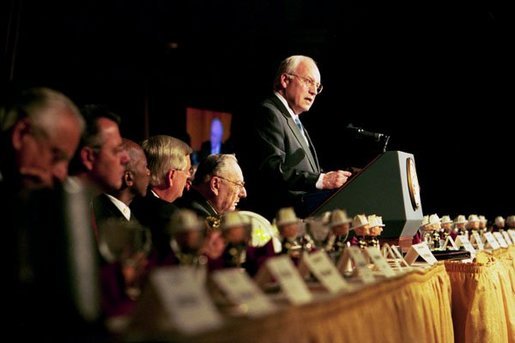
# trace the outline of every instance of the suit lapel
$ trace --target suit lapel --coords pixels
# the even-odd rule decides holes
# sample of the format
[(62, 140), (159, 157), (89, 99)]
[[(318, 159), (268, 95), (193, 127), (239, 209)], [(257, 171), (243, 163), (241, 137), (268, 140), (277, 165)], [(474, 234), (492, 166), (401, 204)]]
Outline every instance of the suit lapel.
[[(310, 149), (296, 124), (288, 111), (285, 107), (283, 103), (273, 95), (272, 100), (277, 107), (281, 112), (285, 118), (289, 127), (289, 128), (297, 140), (300, 145), (301, 145), (305, 152), (309, 162), (314, 170), (319, 171), (318, 162), (316, 156), (316, 152), (314, 156), (313, 153), (315, 149)], [(305, 131), (306, 136), (308, 139), (309, 143), (313, 148), (313, 145), (306, 130)]]
[(315, 162), (316, 166), (316, 169), (319, 173), (320, 169), (320, 166), (316, 150), (310, 137), (306, 129), (304, 129), (306, 136), (307, 140), (308, 139), (310, 147), (310, 152), (312, 153), (314, 162)]

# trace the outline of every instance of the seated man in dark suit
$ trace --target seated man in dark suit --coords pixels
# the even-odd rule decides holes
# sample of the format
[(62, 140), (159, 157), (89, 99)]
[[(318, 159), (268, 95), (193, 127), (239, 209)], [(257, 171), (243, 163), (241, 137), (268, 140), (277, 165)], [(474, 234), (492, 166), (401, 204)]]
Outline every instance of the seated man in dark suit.
[[(118, 190), (114, 190), (109, 193), (102, 193), (93, 199), (93, 208), (97, 227), (100, 237), (115, 225), (138, 221), (132, 213), (129, 206), (135, 197), (142, 197), (146, 195), (150, 177), (150, 172), (148, 168), (145, 154), (141, 146), (131, 140), (123, 139), (123, 149), (128, 154), (129, 160), (125, 167), (125, 172), (122, 179), (122, 187)], [(143, 279), (145, 275), (145, 268), (147, 261), (145, 253), (135, 250), (131, 257), (131, 265), (124, 264), (123, 261), (104, 261), (101, 268), (102, 304), (104, 313), (107, 317), (123, 315), (127, 315), (131, 313), (136, 302), (136, 296), (127, 293), (132, 289), (129, 284), (139, 284), (141, 280), (135, 280), (138, 278)], [(122, 237), (116, 237), (118, 242)], [(125, 227), (129, 231), (130, 226)]]
[(302, 217), (307, 215), (303, 198), (308, 192), (336, 189), (342, 186), (352, 173), (341, 170), (322, 172), (314, 144), (300, 121), (299, 116), (310, 109), (322, 89), (320, 73), (314, 60), (305, 56), (291, 56), (284, 60), (279, 67), (274, 82), (274, 93), (261, 104), (253, 117), (252, 127), (245, 131), (249, 141), (244, 142), (240, 157), (245, 159), (242, 163), (244, 173), (248, 176), (251, 196), (249, 207), (271, 220), (280, 207), (294, 206), (297, 213)]
[(169, 222), (172, 215), (177, 209), (174, 203), (176, 199), (180, 198), (191, 175), (191, 164), (190, 155), (192, 151), (191, 147), (179, 139), (164, 135), (159, 135), (148, 138), (142, 144), (151, 174), (150, 185), (145, 197), (135, 199), (131, 204), (132, 211), (141, 224), (149, 228), (152, 234), (152, 243), (155, 254), (156, 264), (160, 266), (171, 252), (168, 235), (166, 231)]
[(235, 210), (241, 198), (245, 198), (247, 195), (242, 171), (235, 156), (231, 154), (212, 154), (200, 163), (197, 169), (193, 183), (190, 189), (177, 203), (179, 207), (187, 208), (196, 212), (199, 217), (204, 218), (208, 227), (203, 250), (204, 254), (209, 257), (210, 261), (216, 260), (220, 257), (221, 251), (219, 247), (223, 244), (220, 230), (218, 230), (221, 222), (222, 215), (230, 211)]
[(136, 196), (142, 197), (146, 196), (150, 178), (150, 171), (147, 166), (147, 160), (144, 151), (140, 145), (128, 139), (123, 139), (123, 148), (129, 156), (129, 160), (125, 167), (125, 172), (122, 178), (122, 185), (120, 189), (101, 194), (93, 199), (93, 207), (95, 215), (95, 219), (97, 224), (110, 218), (118, 218), (128, 220), (134, 219), (129, 206)]
[(86, 105), (80, 109), (86, 120), (86, 129), (82, 136), (79, 146), (70, 164), (70, 174), (74, 176), (81, 181), (91, 194), (91, 200), (97, 195), (103, 192), (110, 192), (119, 190), (122, 183), (122, 179), (128, 159), (128, 155), (123, 149), (121, 136), (119, 127), (121, 120), (119, 116), (103, 106), (99, 105)]

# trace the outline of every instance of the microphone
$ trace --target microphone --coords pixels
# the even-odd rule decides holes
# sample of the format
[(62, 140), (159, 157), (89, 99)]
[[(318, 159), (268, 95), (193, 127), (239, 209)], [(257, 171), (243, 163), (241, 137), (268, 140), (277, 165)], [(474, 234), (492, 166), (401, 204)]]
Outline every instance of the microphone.
[(346, 128), (352, 130), (358, 134), (365, 136), (374, 138), (377, 142), (384, 138), (389, 138), (389, 136), (382, 133), (380, 133), (368, 131), (360, 127), (353, 126), (353, 124), (349, 123)]

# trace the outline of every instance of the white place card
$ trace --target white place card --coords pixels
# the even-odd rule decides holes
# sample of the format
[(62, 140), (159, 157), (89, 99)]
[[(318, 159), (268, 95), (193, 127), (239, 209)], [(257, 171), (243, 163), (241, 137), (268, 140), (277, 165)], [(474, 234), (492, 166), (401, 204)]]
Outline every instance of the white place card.
[(357, 274), (363, 283), (368, 284), (375, 282), (375, 278), (373, 274), (371, 269), (368, 268), (368, 263), (361, 251), (358, 247), (352, 246), (345, 249), (338, 263), (337, 267), (339, 271), (343, 274), (346, 270), (347, 266), (354, 264), (353, 274)]
[(382, 254), (387, 261), (389, 260), (392, 261), (392, 262), (397, 270), (399, 270), (401, 269), (401, 265), (397, 257), (388, 243), (384, 243), (381, 249), (382, 253)]
[(166, 267), (162, 268), (158, 268), (150, 274), (150, 282), (154, 289), (162, 306), (164, 311), (177, 329), (183, 333), (194, 334), (213, 329), (219, 327), (222, 323), (221, 317), (212, 303), (207, 293), (203, 283), (198, 282), (198, 273), (195, 267)]
[(475, 257), (476, 253), (476, 251), (472, 244), (470, 242), (468, 238), (464, 235), (458, 235), (456, 239), (456, 245), (459, 247), (463, 246), (465, 250), (469, 252), (471, 255), (472, 260)]
[(484, 250), (484, 245), (483, 241), (481, 237), (477, 231), (472, 231), (472, 235), (470, 238), (470, 243), (473, 244), (475, 243), (478, 250)]
[(239, 269), (233, 268), (235, 269), (224, 269), (213, 272), (211, 277), (214, 281), (233, 303), (240, 305), (245, 305), (247, 309), (247, 313), (249, 317), (257, 317), (268, 314), (276, 310), (275, 306), (262, 292), (252, 280), (247, 273)]
[(514, 229), (510, 229), (509, 228), (508, 233), (512, 241), (515, 245), (515, 231)]
[(383, 256), (380, 251), (377, 247), (367, 247), (366, 250), (367, 253), (370, 258), (371, 262), (375, 265), (381, 274), (388, 278), (392, 277), (396, 275), (395, 271), (394, 271)]
[(485, 231), (484, 236), (486, 240), (486, 246), (488, 246), (494, 250), (498, 249), (501, 247), (491, 232), (486, 232)]
[(264, 265), (270, 273), (279, 283), (283, 292), (291, 303), (297, 305), (308, 303), (312, 300), (312, 296), (310, 292), (293, 263), (288, 255), (282, 255), (267, 260)]
[(402, 254), (398, 247), (394, 245), (392, 245), (391, 248), (392, 250), (399, 260), (401, 264), (402, 265), (406, 267), (411, 268), (409, 264), (405, 261), (405, 259)]
[(443, 245), (443, 246), (444, 249), (453, 248), (448, 250), (458, 250), (459, 248), (456, 244), (453, 238), (449, 235), (446, 239)]
[(502, 248), (507, 248), (509, 247), (503, 236), (500, 232), (493, 232), (493, 235), (494, 237)]
[(348, 285), (329, 258), (326, 252), (322, 250), (308, 254), (304, 254), (301, 263), (305, 264), (309, 270), (330, 293), (336, 293), (342, 290), (348, 289)]
[(421, 242), (423, 243), (413, 244), (408, 251), (405, 257), (406, 262), (411, 265), (415, 262), (418, 256), (421, 256), (428, 264), (433, 265), (438, 262), (430, 250), (426, 242)]
[(515, 243), (509, 235), (510, 234), (506, 231), (502, 231), (502, 234), (506, 242), (510, 245), (511, 245), (515, 244)]

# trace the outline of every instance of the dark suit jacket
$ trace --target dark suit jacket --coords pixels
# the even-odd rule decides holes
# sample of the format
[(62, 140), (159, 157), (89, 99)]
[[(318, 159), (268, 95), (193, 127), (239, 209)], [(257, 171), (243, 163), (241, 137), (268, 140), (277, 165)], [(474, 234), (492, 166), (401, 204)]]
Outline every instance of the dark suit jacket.
[(245, 147), (254, 146), (247, 150), (244, 157), (244, 174), (248, 181), (249, 187), (248, 191), (251, 207), (268, 218), (273, 217), (278, 209), (285, 206), (301, 206), (303, 194), (316, 190), (315, 184), (319, 177), (321, 170), (315, 148), (306, 130), (305, 134), (309, 142), (308, 146), (301, 132), (293, 120), (290, 114), (277, 96), (273, 95), (262, 103), (254, 117), (254, 124), (250, 132), (253, 142), (246, 143)]
[(126, 220), (122, 213), (114, 204), (109, 198), (106, 194), (102, 193), (96, 197), (92, 201), (95, 218), (97, 225), (102, 222), (108, 219), (113, 218), (117, 218), (121, 220)]
[(205, 198), (197, 191), (193, 187), (189, 191), (184, 193), (183, 196), (176, 200), (177, 207), (181, 208), (185, 208), (193, 210), (199, 217), (204, 218), (211, 216), (216, 216), (217, 214), (215, 211)]
[(153, 195), (150, 189), (147, 192), (146, 198), (135, 198), (130, 207), (133, 213), (140, 222), (143, 225), (149, 228), (151, 232), (153, 248), (157, 254), (156, 258), (157, 258), (156, 264), (160, 265), (163, 260), (171, 253), (170, 242), (170, 236), (168, 230), (168, 224), (173, 213), (179, 209), (173, 204), (159, 198)]

